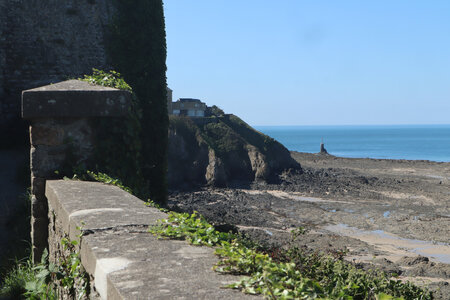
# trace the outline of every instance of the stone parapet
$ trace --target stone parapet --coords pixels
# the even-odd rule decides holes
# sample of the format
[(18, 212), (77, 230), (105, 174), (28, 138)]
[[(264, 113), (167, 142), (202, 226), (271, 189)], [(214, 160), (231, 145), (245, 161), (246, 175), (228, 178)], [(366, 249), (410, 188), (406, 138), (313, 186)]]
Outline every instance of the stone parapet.
[[(64, 180), (51, 180), (46, 183), (46, 193), (49, 203), (49, 251), (51, 261), (56, 263), (64, 254), (61, 244), (61, 239), (67, 236), (73, 240), (79, 239), (78, 249), (83, 267), (89, 275), (90, 281), (91, 298), (112, 299), (255, 299), (259, 297), (246, 295), (234, 290), (221, 288), (226, 285), (238, 281), (238, 276), (222, 275), (213, 271), (212, 267), (217, 261), (213, 248), (193, 246), (184, 241), (161, 240), (148, 233), (148, 227), (167, 215), (154, 208), (147, 207), (141, 200), (116, 187), (99, 183)], [(83, 236), (79, 238), (81, 228)]]
[(30, 161), (32, 193), (31, 234), (33, 250), (33, 256), (35, 261), (39, 260), (43, 251), (47, 246), (48, 207), (45, 195), (45, 180), (59, 178), (58, 172), (81, 165), (88, 165), (93, 156), (96, 140), (96, 129), (93, 123), (94, 118), (111, 117), (124, 117), (128, 112), (131, 101), (131, 93), (107, 87), (93, 85), (77, 80), (70, 80), (34, 89), (22, 91), (22, 117), (30, 121)]
[(48, 118), (107, 117), (112, 117), (123, 116), (128, 111), (129, 103), (129, 92), (91, 84), (78, 80), (70, 80), (29, 90), (22, 92), (23, 105), (22, 106), (22, 117), (25, 119)]

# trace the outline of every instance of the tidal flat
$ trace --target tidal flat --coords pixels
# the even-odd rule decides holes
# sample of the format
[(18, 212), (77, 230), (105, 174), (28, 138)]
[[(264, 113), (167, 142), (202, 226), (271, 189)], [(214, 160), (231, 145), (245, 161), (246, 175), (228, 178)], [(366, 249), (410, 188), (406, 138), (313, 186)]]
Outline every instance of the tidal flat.
[(426, 161), (348, 158), (297, 152), (291, 152), (292, 157), (302, 165), (303, 172), (284, 172), (276, 184), (259, 183), (247, 184), (236, 184), (227, 188), (201, 188), (191, 191), (172, 191), (169, 200), (169, 205), (179, 210), (191, 212), (195, 210), (202, 214), (212, 223), (223, 228), (234, 227), (264, 244), (286, 246), (291, 239), (291, 230), (302, 226), (308, 231), (296, 240), (295, 244), (310, 252), (334, 253), (346, 250), (345, 259), (363, 268), (377, 268), (398, 275), (400, 279), (414, 281), (435, 291), (436, 299), (450, 299), (450, 163)]

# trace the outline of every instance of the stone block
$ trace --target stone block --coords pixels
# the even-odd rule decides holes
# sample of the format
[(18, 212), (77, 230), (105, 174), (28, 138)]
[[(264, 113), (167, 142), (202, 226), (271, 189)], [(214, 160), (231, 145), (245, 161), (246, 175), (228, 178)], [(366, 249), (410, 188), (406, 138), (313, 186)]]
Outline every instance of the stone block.
[(61, 127), (55, 126), (54, 122), (50, 120), (46, 120), (41, 122), (37, 122), (30, 126), (30, 143), (33, 145), (50, 145), (48, 146), (62, 145), (64, 142), (64, 129)]
[(31, 238), (33, 247), (32, 252), (33, 259), (35, 262), (39, 262), (41, 258), (44, 249), (48, 248), (48, 224), (49, 224), (47, 215), (44, 217), (34, 218), (33, 216), (31, 219)]
[(65, 145), (54, 147), (41, 145), (36, 147), (32, 146), (31, 148), (30, 157), (30, 163), (32, 175), (33, 177), (50, 178), (55, 178), (55, 171), (59, 171), (62, 168), (66, 158), (67, 146)]
[(40, 177), (36, 177), (32, 176), (31, 179), (31, 193), (34, 195), (44, 196), (45, 198), (45, 178)]
[(68, 118), (66, 119), (41, 119), (33, 120), (32, 124), (30, 128), (31, 145), (35, 147), (48, 146), (46, 149), (58, 151), (57, 149), (65, 149), (71, 157), (76, 160), (74, 163), (78, 163), (89, 159), (94, 148), (93, 144), (94, 138), (93, 127), (89, 119), (83, 118)]
[(34, 196), (32, 196), (31, 202), (32, 206), (31, 204), (32, 211), (31, 212), (33, 217), (36, 218), (43, 218), (47, 216), (48, 208), (47, 199), (46, 201), (45, 195), (43, 199), (39, 199), (38, 197)]
[(131, 93), (129, 92), (107, 87), (92, 85), (86, 82), (77, 80), (70, 80), (54, 84), (28, 90), (22, 92), (22, 118), (27, 119), (52, 118), (89, 117), (118, 117), (126, 115), (131, 104)]
[(158, 219), (164, 218), (168, 216), (154, 208), (146, 207), (143, 201), (114, 186), (93, 182), (50, 180), (46, 186), (46, 193), (49, 203), (49, 218), (54, 225), (49, 227), (50, 257), (65, 255), (58, 244), (63, 235), (67, 234), (73, 240), (79, 232), (78, 226), (82, 226), (84, 231), (80, 244), (80, 256), (82, 265), (90, 276), (91, 291), (97, 291), (102, 299), (261, 299), (262, 297), (247, 295), (235, 290), (222, 288), (223, 286), (239, 281), (239, 277), (213, 272), (212, 267), (217, 261), (213, 248), (189, 245), (186, 241), (161, 240), (148, 232), (148, 226), (156, 224)]

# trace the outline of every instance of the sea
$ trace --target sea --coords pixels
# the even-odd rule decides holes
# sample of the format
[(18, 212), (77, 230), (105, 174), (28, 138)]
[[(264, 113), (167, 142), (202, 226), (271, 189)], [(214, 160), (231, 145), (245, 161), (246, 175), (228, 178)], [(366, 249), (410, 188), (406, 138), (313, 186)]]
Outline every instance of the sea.
[(328, 153), (336, 156), (354, 158), (400, 159), (413, 160), (427, 160), (441, 162), (450, 162), (450, 124), (448, 125), (370, 125), (358, 126), (354, 125), (348, 126), (254, 126), (255, 129), (275, 139), (284, 145), (288, 150), (295, 151), (313, 153), (319, 152), (322, 140)]

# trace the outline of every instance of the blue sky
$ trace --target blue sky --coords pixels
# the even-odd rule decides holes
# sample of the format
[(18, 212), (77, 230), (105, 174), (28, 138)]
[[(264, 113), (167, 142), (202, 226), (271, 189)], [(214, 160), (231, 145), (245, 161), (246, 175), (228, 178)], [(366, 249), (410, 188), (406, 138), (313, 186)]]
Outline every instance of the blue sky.
[(450, 124), (450, 1), (378, 0), (366, 1), (304, 0), (164, 0), (168, 51), (168, 83), (174, 92), (174, 100), (181, 97), (198, 98), (210, 105), (216, 104), (228, 113), (236, 114), (251, 125), (343, 125), (376, 124)]

